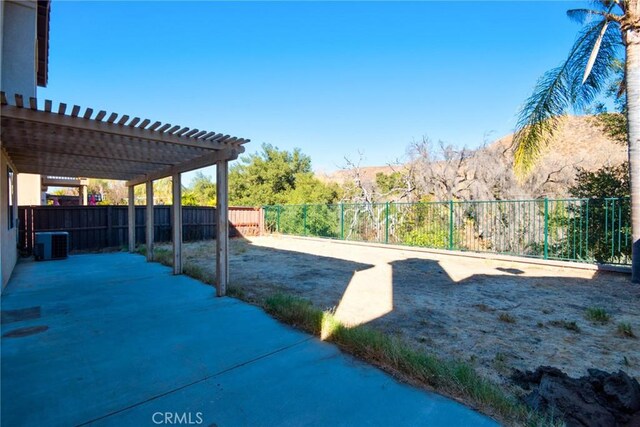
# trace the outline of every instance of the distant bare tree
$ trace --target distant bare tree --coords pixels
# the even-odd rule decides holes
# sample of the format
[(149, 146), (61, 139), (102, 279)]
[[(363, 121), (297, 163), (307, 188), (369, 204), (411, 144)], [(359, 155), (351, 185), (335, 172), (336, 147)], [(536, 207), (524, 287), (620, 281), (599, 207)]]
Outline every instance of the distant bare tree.
[(434, 145), (427, 137), (423, 137), (421, 141), (411, 143), (408, 150), (410, 162), (415, 169), (415, 174), (423, 194), (429, 195), (438, 200), (467, 199), (469, 195), (471, 188), (475, 183), (475, 175), (473, 169), (469, 167), (474, 151), (470, 150), (465, 147), (458, 149), (441, 141)]
[(346, 171), (348, 179), (344, 185), (345, 189), (345, 193), (343, 197), (343, 201), (366, 203), (370, 204), (375, 202), (375, 188), (373, 184), (364, 179), (360, 168), (363, 158), (363, 153), (359, 152), (359, 158), (356, 163), (347, 157), (344, 158), (346, 165), (341, 169)]

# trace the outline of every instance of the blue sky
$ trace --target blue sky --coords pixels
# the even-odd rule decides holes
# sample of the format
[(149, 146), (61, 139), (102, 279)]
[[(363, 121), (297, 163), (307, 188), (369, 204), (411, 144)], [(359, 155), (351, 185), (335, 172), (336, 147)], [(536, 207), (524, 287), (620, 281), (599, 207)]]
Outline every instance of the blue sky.
[(512, 132), (518, 107), (531, 92), (538, 76), (564, 59), (580, 27), (565, 17), (566, 9), (584, 6), (586, 2), (523, 2), (519, 1), (469, 2), (238, 2), (74, 2), (52, 1), (49, 86), (39, 90), (39, 97), (249, 138), (248, 152), (256, 151), (264, 141), (285, 149), (299, 148), (312, 157), (314, 169), (332, 171), (344, 165), (344, 156), (357, 160), (359, 150), (365, 154), (364, 165), (382, 165), (401, 157), (410, 141), (424, 136), (471, 147)]

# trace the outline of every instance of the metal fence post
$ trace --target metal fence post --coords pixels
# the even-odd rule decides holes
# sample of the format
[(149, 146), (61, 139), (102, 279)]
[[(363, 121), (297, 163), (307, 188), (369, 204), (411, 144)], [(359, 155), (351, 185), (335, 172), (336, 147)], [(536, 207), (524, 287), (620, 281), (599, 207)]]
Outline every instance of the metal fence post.
[(277, 207), (277, 219), (276, 230), (279, 234), (280, 232), (280, 215), (281, 207), (279, 204)]
[(549, 229), (548, 231), (549, 223), (549, 209), (548, 198), (545, 198), (544, 201), (544, 259), (548, 259), (548, 239)]
[(342, 203), (340, 204), (341, 212), (341, 217), (340, 222), (341, 226), (341, 230), (340, 237), (341, 235), (341, 240), (344, 240), (344, 204)]
[(587, 199), (586, 202), (586, 224), (585, 235), (586, 233), (585, 240), (585, 257), (589, 258), (589, 199)]
[(385, 243), (388, 244), (389, 242), (389, 202), (386, 202), (385, 209), (385, 217), (386, 215), (385, 223), (386, 227), (385, 232)]
[(453, 225), (454, 217), (453, 210), (454, 204), (453, 200), (450, 200), (449, 203), (449, 250), (453, 250), (454, 246), (454, 241), (453, 237), (454, 229), (454, 223)]
[(306, 231), (307, 215), (307, 206), (305, 203), (303, 206), (303, 235), (307, 236), (306, 235)]
[(262, 222), (264, 225), (263, 227), (259, 227), (260, 229), (260, 234), (258, 235), (264, 235), (268, 223), (269, 207), (264, 205), (261, 209), (262, 215)]

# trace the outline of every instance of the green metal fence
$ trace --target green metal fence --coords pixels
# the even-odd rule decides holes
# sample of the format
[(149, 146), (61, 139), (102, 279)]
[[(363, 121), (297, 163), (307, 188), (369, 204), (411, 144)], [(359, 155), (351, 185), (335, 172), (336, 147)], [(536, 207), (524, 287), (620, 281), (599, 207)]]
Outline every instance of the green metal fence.
[(293, 235), (416, 246), (431, 248), (493, 253), (561, 260), (622, 264), (630, 264), (631, 248), (630, 205), (628, 198), (608, 198), (604, 199), (553, 199), (486, 201), (462, 201), (403, 203), (353, 203), (322, 205), (317, 204), (264, 206), (265, 224), (267, 231)]

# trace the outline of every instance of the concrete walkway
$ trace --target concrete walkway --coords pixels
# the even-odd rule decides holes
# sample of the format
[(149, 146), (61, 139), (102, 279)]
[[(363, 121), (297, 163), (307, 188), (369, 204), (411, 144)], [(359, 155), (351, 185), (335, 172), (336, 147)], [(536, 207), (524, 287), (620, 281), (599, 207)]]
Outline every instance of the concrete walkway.
[(168, 267), (146, 262), (142, 256), (117, 253), (73, 256), (64, 261), (20, 262), (2, 296), (1, 425), (155, 425), (178, 424), (229, 426), (369, 425), (494, 426), (495, 422), (451, 400), (404, 385), (384, 373), (341, 352), (335, 347), (279, 323), (259, 309), (231, 298), (215, 298), (213, 289), (185, 276), (172, 276)]

